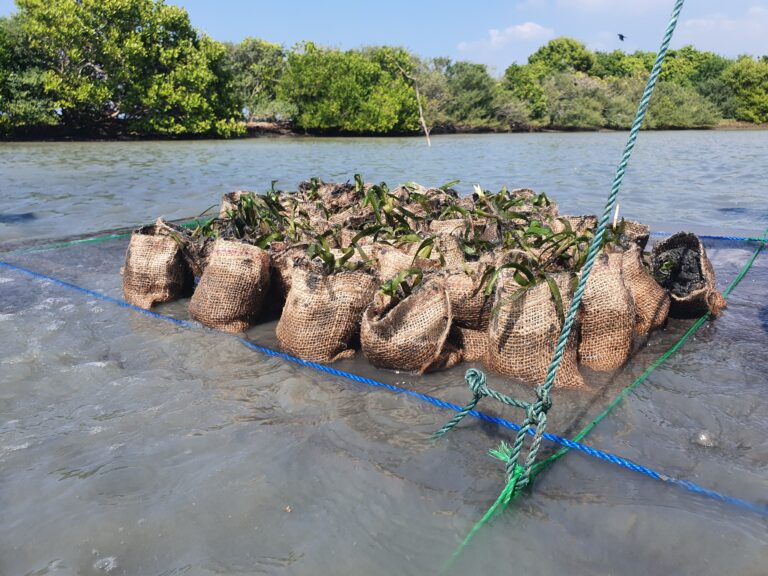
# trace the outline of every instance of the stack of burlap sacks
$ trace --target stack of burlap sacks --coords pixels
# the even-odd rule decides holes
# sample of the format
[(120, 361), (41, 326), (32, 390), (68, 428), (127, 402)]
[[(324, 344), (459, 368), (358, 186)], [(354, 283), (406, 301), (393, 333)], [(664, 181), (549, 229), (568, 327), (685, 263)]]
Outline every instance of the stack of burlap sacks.
[[(188, 229), (162, 222), (135, 230), (128, 247), (123, 279), (125, 298), (142, 309), (190, 295), (189, 315), (210, 328), (239, 333), (256, 323), (279, 315), (276, 332), (282, 350), (305, 360), (326, 363), (353, 356), (358, 348), (375, 367), (418, 373), (450, 367), (462, 361), (482, 362), (493, 371), (537, 386), (544, 380), (577, 280), (576, 272), (561, 263), (546, 271), (546, 280), (522, 285), (514, 267), (504, 268), (520, 251), (505, 245), (509, 232), (532, 223), (589, 237), (597, 218), (560, 216), (553, 202), (540, 203), (536, 194), (523, 188), (508, 195), (517, 202), (511, 218), (478, 209), (478, 198), (460, 198), (450, 190), (402, 186), (389, 195), (414, 227), (406, 235), (359, 234), (369, 226), (381, 223), (381, 218), (363, 198), (370, 185), (303, 183), (297, 192), (285, 195), (282, 201), (305, 220), (301, 231), (259, 248), (246, 238), (215, 236), (196, 240)], [(701, 282), (686, 294), (668, 291), (658, 283), (644, 262), (643, 249), (648, 239), (648, 227), (626, 221), (619, 239), (604, 248), (596, 260), (554, 385), (575, 388), (585, 385), (579, 365), (598, 371), (613, 371), (625, 364), (636, 345), (665, 324), (668, 314), (691, 316), (710, 311), (716, 314), (725, 303), (715, 287), (714, 274), (703, 246), (694, 235), (679, 234), (656, 246), (654, 256), (682, 246), (699, 262)], [(337, 257), (345, 252), (355, 236), (354, 255), (344, 265), (331, 269), (307, 250), (325, 232)], [(422, 281), (411, 291), (386, 294), (380, 287), (400, 274), (416, 268)], [(235, 192), (224, 197), (219, 219), (224, 224), (243, 194)], [(497, 281), (488, 289), (488, 265), (497, 267)], [(480, 252), (467, 248), (470, 235), (484, 247)], [(425, 238), (432, 238), (431, 250), (418, 250)], [(193, 291), (193, 276), (200, 278)]]

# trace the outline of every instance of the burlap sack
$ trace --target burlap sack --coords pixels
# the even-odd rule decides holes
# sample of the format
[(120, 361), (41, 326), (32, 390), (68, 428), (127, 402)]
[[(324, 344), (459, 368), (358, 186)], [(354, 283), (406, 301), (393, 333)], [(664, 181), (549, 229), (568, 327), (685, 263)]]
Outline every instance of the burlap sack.
[(383, 243), (376, 243), (364, 248), (370, 256), (374, 259), (374, 263), (381, 281), (385, 282), (393, 278), (400, 272), (412, 267), (419, 268), (423, 270), (431, 270), (439, 267), (439, 263), (433, 260), (422, 258), (414, 258), (412, 254), (408, 254), (399, 248)]
[(670, 299), (667, 293), (654, 279), (642, 262), (642, 250), (635, 244), (623, 253), (622, 270), (625, 285), (628, 289), (635, 303), (636, 315), (635, 334), (646, 337), (651, 331), (662, 327), (666, 321), (670, 306)]
[(580, 363), (596, 371), (612, 371), (619, 368), (626, 362), (630, 355), (635, 325), (636, 309), (631, 293), (626, 287), (622, 272), (623, 264), (623, 254), (618, 252), (610, 254), (600, 253), (594, 263), (582, 297), (580, 311), (581, 324), (580, 331), (581, 336), (578, 350)]
[(270, 260), (270, 285), (264, 305), (264, 313), (270, 317), (277, 316), (281, 313), (291, 287), (293, 270), (296, 260), (306, 255), (307, 244), (289, 246), (274, 246), (269, 250)]
[(223, 219), (227, 218), (231, 212), (236, 212), (239, 206), (242, 196), (247, 195), (255, 195), (255, 192), (239, 191), (224, 194), (220, 205), (219, 218)]
[(182, 242), (168, 235), (163, 227), (158, 224), (153, 224), (133, 231), (127, 251), (123, 275), (123, 291), (126, 301), (136, 306), (147, 309), (156, 304), (172, 301), (189, 294), (193, 285), (193, 275), (182, 253)]
[(463, 360), (470, 362), (480, 361), (484, 359), (488, 351), (489, 343), (487, 330), (476, 330), (459, 326), (454, 323), (449, 334), (449, 342), (462, 352)]
[(441, 220), (434, 220), (429, 223), (428, 228), (430, 233), (435, 234), (447, 234), (462, 237), (467, 233), (468, 227), (471, 229), (472, 223), (462, 218), (453, 218), (455, 219)]
[(621, 243), (625, 248), (629, 248), (632, 244), (639, 246), (640, 250), (643, 250), (647, 244), (650, 234), (650, 226), (631, 220), (623, 220), (622, 223), (624, 230), (621, 236)]
[(493, 306), (493, 295), (486, 295), (484, 290), (480, 283), (485, 265), (479, 262), (466, 263), (460, 268), (455, 268), (440, 275), (448, 294), (451, 305), (453, 321), (455, 325), (476, 330), (487, 330)]
[(269, 287), (270, 277), (270, 260), (267, 252), (257, 247), (236, 241), (217, 239), (208, 260), (208, 264), (190, 301), (189, 310), (191, 317), (209, 327), (229, 332), (242, 332), (255, 322), (261, 312), (263, 302)]
[(340, 271), (329, 275), (324, 273), (320, 267), (304, 260), (296, 263), (291, 279), (292, 285), (276, 330), (278, 340), (282, 349), (288, 353), (308, 361), (327, 363), (354, 355), (352, 341), (359, 332), (362, 312), (371, 301), (378, 287), (377, 277), (371, 271), (363, 269), (356, 271)]
[(688, 318), (697, 317), (709, 312), (716, 317), (726, 305), (726, 301), (717, 289), (714, 271), (703, 244), (695, 234), (680, 232), (656, 244), (652, 252), (653, 275), (670, 293), (671, 301), (669, 315), (678, 318)]
[(579, 236), (585, 235), (589, 233), (593, 233), (597, 225), (598, 220), (596, 216), (592, 215), (573, 216), (569, 215), (563, 215), (552, 221), (552, 232), (559, 233), (567, 230), (566, 222), (571, 227), (569, 228)]
[[(440, 234), (435, 236), (434, 242), (429, 259), (437, 262), (444, 261), (442, 267), (447, 269), (461, 267), (466, 261), (463, 248), (460, 240), (457, 236), (449, 234)], [(403, 251), (412, 256), (415, 254), (419, 247), (419, 243), (410, 243), (402, 247)]]
[[(502, 270), (497, 283), (494, 311), (491, 318), (488, 334), (488, 353), (486, 361), (490, 369), (504, 375), (519, 379), (534, 386), (544, 383), (561, 328), (554, 299), (547, 283), (543, 281), (526, 290), (520, 297), (513, 298), (519, 289), (510, 270)], [(577, 366), (577, 354), (578, 326), (574, 326), (566, 346), (554, 385), (563, 388), (576, 388), (586, 386)], [(563, 308), (567, 311), (572, 298), (569, 273), (560, 273), (552, 275), (563, 297)]]
[(390, 298), (379, 293), (363, 313), (361, 332), (361, 346), (366, 357), (375, 367), (421, 374), (428, 370), (450, 367), (445, 356), (454, 356), (454, 363), (461, 357), (445, 348), (452, 321), (450, 302), (441, 281), (429, 280), (417, 288), (410, 296), (394, 304)]
[(501, 238), (499, 231), (498, 221), (494, 218), (474, 218), (473, 223), (474, 233), (479, 240), (492, 243), (500, 242)]
[[(311, 181), (307, 181), (299, 183), (299, 193), (309, 202), (314, 202), (318, 201), (322, 202), (326, 209), (333, 213), (346, 208), (363, 198), (363, 192), (357, 192), (355, 184), (351, 182), (341, 183), (326, 183), (318, 180), (315, 186)], [(365, 184), (364, 190), (370, 187), (370, 184)]]

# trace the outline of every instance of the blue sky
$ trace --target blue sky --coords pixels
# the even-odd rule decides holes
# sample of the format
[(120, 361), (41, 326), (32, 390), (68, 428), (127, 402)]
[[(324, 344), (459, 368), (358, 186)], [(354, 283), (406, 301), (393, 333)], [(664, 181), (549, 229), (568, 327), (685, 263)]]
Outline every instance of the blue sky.
[[(374, 44), (401, 45), (423, 56), (444, 56), (486, 63), (499, 75), (512, 62), (524, 63), (531, 52), (551, 38), (563, 35), (577, 38), (594, 50), (655, 50), (668, 19), (673, 0), (486, 0), (482, 2), (457, 2), (430, 0), (389, 0), (382, 2), (343, 0), (284, 0), (268, 2), (261, 0), (166, 0), (187, 9), (195, 26), (217, 40), (237, 42), (250, 35), (289, 46), (303, 39), (345, 49)], [(684, 8), (673, 46), (688, 44), (728, 56), (746, 53), (756, 55), (768, 54), (768, 0), (689, 0)], [(12, 0), (0, 0), (0, 14), (7, 14), (15, 10)], [(628, 37), (622, 44), (615, 35), (620, 32)]]

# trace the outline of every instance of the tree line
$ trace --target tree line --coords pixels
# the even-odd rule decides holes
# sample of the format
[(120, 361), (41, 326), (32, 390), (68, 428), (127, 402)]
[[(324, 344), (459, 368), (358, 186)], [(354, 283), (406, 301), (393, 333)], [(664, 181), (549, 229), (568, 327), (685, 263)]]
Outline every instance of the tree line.
[[(422, 58), (399, 47), (376, 46), (344, 51), (304, 41), (290, 48), (251, 37), (239, 43), (220, 43), (196, 31), (184, 9), (155, 0), (16, 0), (18, 12), (0, 20), (0, 137), (229, 137), (244, 133), (246, 121), (277, 122), (299, 132), (319, 134), (417, 134), (422, 122), (433, 132), (622, 129), (629, 127), (655, 56), (653, 52), (592, 51), (576, 40), (564, 37), (553, 39), (530, 56), (526, 64), (511, 64), (499, 79), (492, 76), (485, 65), (445, 58)], [(768, 56), (728, 58), (688, 46), (669, 52), (646, 121), (645, 128), (710, 128), (725, 119), (754, 123), (768, 123)]]

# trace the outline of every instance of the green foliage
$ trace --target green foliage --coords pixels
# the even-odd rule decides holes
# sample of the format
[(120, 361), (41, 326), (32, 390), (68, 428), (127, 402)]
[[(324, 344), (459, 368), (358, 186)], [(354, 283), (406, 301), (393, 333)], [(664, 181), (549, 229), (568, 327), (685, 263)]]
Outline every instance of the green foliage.
[(225, 68), (225, 47), (195, 32), (184, 9), (151, 0), (18, 0), (22, 27), (44, 70), (44, 88), (54, 108), (60, 112), (60, 121), (70, 130), (87, 134), (111, 134), (124, 131), (163, 135), (204, 134), (227, 136), (238, 131), (237, 112), (230, 85), (231, 79)]
[(582, 43), (574, 39), (565, 37), (560, 37), (552, 40), (540, 48), (529, 57), (528, 62), (533, 65), (539, 64), (548, 70), (554, 72), (577, 72), (590, 73), (595, 64), (595, 55)]
[(690, 128), (703, 128), (715, 126), (720, 118), (716, 106), (699, 94), (693, 87), (685, 86), (669, 82), (660, 82), (656, 88), (649, 108), (645, 127), (651, 129)]
[(367, 133), (409, 132), (419, 129), (415, 95), (411, 84), (393, 63), (403, 61), (401, 50), (389, 48), (369, 49), (366, 53), (317, 47), (309, 42), (294, 48), (288, 56), (287, 67), (279, 83), (278, 96), (295, 104), (298, 110), (295, 120), (297, 126), (305, 131)]
[[(419, 91), (426, 123), (431, 131), (629, 128), (656, 54), (649, 52), (592, 52), (577, 40), (561, 37), (550, 41), (531, 55), (527, 64), (511, 64), (499, 80), (492, 77), (484, 65), (441, 58), (421, 59), (402, 48), (379, 46), (343, 51), (304, 42), (290, 49), (253, 37), (236, 44), (217, 43), (194, 30), (185, 11), (162, 0), (18, 0), (19, 13), (0, 20), (0, 136), (230, 136), (244, 131), (243, 120), (291, 123), (296, 129), (317, 133), (382, 134), (420, 132), (415, 86)], [(714, 126), (722, 117), (751, 122), (768, 122), (768, 57), (730, 59), (689, 46), (670, 51), (644, 127), (649, 128), (698, 128)]]
[(749, 57), (742, 57), (725, 71), (723, 78), (726, 85), (733, 91), (735, 104), (734, 117), (739, 120), (762, 123), (768, 122), (768, 60), (764, 57), (758, 61)]
[(448, 58), (436, 58), (427, 60), (420, 60), (417, 64), (414, 74), (419, 86), (423, 102), (424, 114), (427, 125), (434, 129), (448, 129), (452, 123), (447, 113), (447, 107), (450, 97), (448, 83), (445, 71), (450, 62)]
[(512, 64), (507, 68), (501, 81), (501, 88), (512, 96), (528, 104), (530, 110), (531, 118), (539, 120), (546, 118), (547, 112), (547, 98), (541, 83), (542, 78), (546, 75), (546, 69), (542, 64), (522, 65)]
[(655, 54), (646, 52), (636, 52), (632, 54), (627, 54), (620, 50), (615, 50), (611, 52), (595, 52), (595, 64), (592, 70), (592, 74), (601, 78), (612, 77), (620, 78), (631, 77), (646, 75), (651, 71), (655, 58)]
[(514, 131), (527, 130), (532, 127), (533, 110), (526, 100), (517, 97), (514, 93), (501, 89), (499, 89), (494, 97), (493, 106), (494, 115), (497, 117), (503, 126)]
[(226, 43), (229, 72), (234, 80), (235, 97), (240, 105), (247, 120), (290, 120), (297, 111), (291, 103), (276, 99), (277, 86), (286, 66), (287, 53), (282, 46), (255, 38), (247, 38), (238, 44)]
[(28, 132), (48, 128), (59, 122), (52, 103), (46, 96), (44, 83), (45, 71), (37, 65), (34, 54), (29, 47), (29, 42), (18, 17), (14, 15), (9, 18), (0, 18), (0, 135), (10, 135), (22, 131)]
[(604, 125), (603, 113), (607, 99), (607, 92), (604, 82), (597, 78), (588, 76), (582, 73), (560, 73), (548, 77), (544, 83), (544, 89), (547, 96), (550, 125), (558, 128), (569, 129), (597, 129)]
[(449, 65), (446, 69), (446, 75), (449, 98), (446, 108), (446, 113), (455, 123), (485, 123), (492, 119), (495, 83), (489, 74), (485, 65), (461, 61)]

